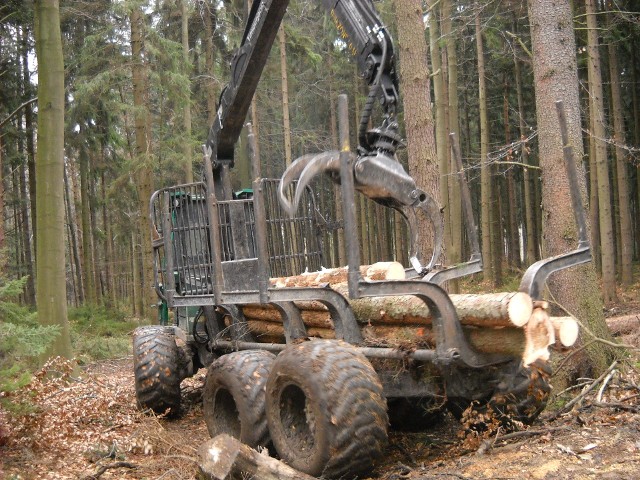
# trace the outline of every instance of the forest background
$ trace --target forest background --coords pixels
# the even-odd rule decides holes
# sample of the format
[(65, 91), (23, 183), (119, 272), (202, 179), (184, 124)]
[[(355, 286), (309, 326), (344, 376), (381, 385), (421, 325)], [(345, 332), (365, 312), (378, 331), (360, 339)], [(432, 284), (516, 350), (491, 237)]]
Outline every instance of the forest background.
[[(227, 80), (230, 62), (242, 36), (248, 3), (242, 0), (66, 1), (58, 8), (64, 66), (64, 167), (60, 185), (64, 253), (43, 247), (41, 259), (36, 253), (38, 208), (42, 216), (51, 205), (38, 202), (37, 157), (39, 106), (37, 99), (38, 68), (33, 1), (8, 0), (0, 8), (0, 197), (1, 301), (0, 370), (13, 379), (23, 360), (45, 351), (43, 340), (66, 328), (67, 312), (35, 318), (38, 263), (52, 255), (64, 260), (63, 281), (48, 283), (52, 296), (70, 306), (75, 353), (109, 349), (109, 337), (132, 328), (123, 319), (128, 316), (151, 321), (157, 316), (157, 299), (153, 291), (148, 200), (155, 189), (202, 178), (201, 145), (214, 118), (217, 100)], [(551, 153), (540, 148), (542, 132), (536, 100), (547, 87), (533, 69), (543, 56), (532, 43), (532, 14), (524, 1), (434, 1), (386, 0), (374, 3), (395, 38), (404, 103), (399, 113), (408, 148), (398, 155), (423, 188), (438, 197), (446, 221), (445, 244), (448, 264), (464, 261), (469, 255), (447, 132), (457, 133), (482, 241), (484, 273), (464, 287), (483, 290), (515, 288), (524, 268), (552, 252), (546, 242), (557, 233), (570, 245), (577, 243), (574, 229), (551, 232), (544, 222), (557, 205), (542, 185), (553, 174), (544, 167)], [(578, 81), (581, 147), (576, 149), (585, 173), (595, 270), (599, 283), (588, 275), (571, 284), (587, 290), (589, 281), (602, 293), (586, 307), (601, 317), (602, 307), (616, 303), (618, 287), (633, 285), (633, 266), (640, 254), (640, 108), (638, 90), (640, 28), (637, 1), (585, 1), (566, 3), (570, 13), (565, 25), (577, 42), (567, 61)], [(291, 159), (306, 153), (337, 148), (336, 99), (339, 92), (349, 95), (352, 141), (368, 91), (329, 16), (317, 2), (292, 1), (262, 77), (250, 115), (257, 136), (263, 176), (278, 178)], [(397, 215), (361, 197), (356, 204), (363, 264), (395, 258), (407, 265), (407, 230)], [(341, 216), (333, 184), (324, 178), (314, 185), (317, 205), (329, 225), (340, 226)], [(344, 265), (344, 242), (340, 227), (327, 232), (324, 255), (325, 267)], [(234, 189), (250, 187), (246, 131), (237, 146)], [(87, 334), (101, 331), (105, 338), (87, 344)]]

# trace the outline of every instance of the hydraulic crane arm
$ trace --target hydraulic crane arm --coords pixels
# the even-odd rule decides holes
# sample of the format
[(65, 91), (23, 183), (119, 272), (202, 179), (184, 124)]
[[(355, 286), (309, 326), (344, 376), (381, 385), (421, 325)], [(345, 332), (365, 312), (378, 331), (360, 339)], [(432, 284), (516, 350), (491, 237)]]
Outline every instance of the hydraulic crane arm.
[[(241, 43), (231, 63), (231, 78), (221, 96), (216, 118), (210, 130), (207, 143), (212, 152), (212, 163), (215, 170), (223, 162), (233, 167), (234, 147), (240, 134), (255, 91), (288, 4), (290, 0), (254, 0)], [(375, 85), (375, 91), (370, 95), (372, 104), (376, 97), (379, 98), (385, 113), (394, 113), (398, 97), (393, 55), (393, 42), (376, 13), (370, 0), (322, 0), (322, 4), (328, 11), (350, 53), (355, 57), (365, 79), (369, 85)], [(366, 113), (366, 124), (372, 105)]]
[[(443, 228), (436, 202), (423, 191), (417, 188), (416, 183), (395, 158), (396, 151), (402, 144), (396, 117), (396, 109), (398, 102), (398, 83), (395, 68), (393, 40), (374, 9), (371, 0), (319, 0), (329, 13), (348, 52), (355, 57), (363, 76), (369, 87), (369, 94), (360, 119), (357, 157), (352, 158), (349, 166), (353, 169), (355, 188), (368, 197), (398, 211), (407, 219), (411, 232), (411, 262), (418, 273), (423, 275), (434, 266), (441, 253)], [(233, 165), (234, 147), (239, 137), (255, 91), (288, 4), (289, 0), (254, 0), (248, 18), (241, 44), (231, 63), (231, 77), (228, 85), (222, 93), (216, 117), (210, 129), (205, 149), (207, 181), (219, 200), (231, 199), (229, 170)], [(281, 202), (289, 211), (295, 211), (299, 198), (297, 194), (293, 204), (288, 203), (283, 192), (286, 185), (296, 181), (300, 190), (319, 173), (328, 172), (339, 178), (339, 152), (326, 152), (319, 156), (305, 156), (292, 163), (283, 176), (281, 183)], [(418, 258), (417, 213), (419, 209), (426, 213), (434, 227), (434, 241), (432, 259), (424, 267)], [(372, 111), (377, 99), (384, 113), (381, 126), (368, 130)]]

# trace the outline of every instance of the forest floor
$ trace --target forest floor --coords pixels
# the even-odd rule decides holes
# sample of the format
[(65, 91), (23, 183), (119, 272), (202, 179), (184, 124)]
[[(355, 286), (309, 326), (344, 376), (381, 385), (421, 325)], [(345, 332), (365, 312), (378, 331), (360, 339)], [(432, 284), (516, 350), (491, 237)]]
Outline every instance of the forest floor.
[[(29, 389), (29, 397), (40, 409), (19, 423), (9, 422), (0, 410), (0, 479), (134, 479), (165, 480), (192, 479), (197, 476), (197, 446), (209, 438), (202, 416), (201, 397), (205, 371), (183, 382), (183, 413), (175, 420), (143, 414), (136, 409), (131, 357), (88, 364), (79, 376), (60, 363), (54, 363), (47, 368), (64, 374), (56, 380), (48, 376), (38, 376)], [(632, 350), (630, 356), (614, 366), (609, 377), (596, 381), (586, 378), (574, 389), (554, 396), (550, 406), (532, 426), (519, 432), (507, 434), (499, 430), (483, 436), (473, 432), (465, 432), (459, 422), (448, 415), (430, 431), (418, 433), (391, 432), (389, 444), (371, 478), (383, 480), (452, 479), (636, 479), (640, 477), (640, 356), (637, 350)], [(640, 314), (640, 300), (631, 298), (609, 313), (617, 315)], [(581, 400), (569, 412), (561, 414), (554, 408), (582, 395)], [(631, 341), (637, 346), (638, 333)], [(1, 430), (5, 423), (4, 438)], [(584, 393), (592, 385), (592, 391)]]

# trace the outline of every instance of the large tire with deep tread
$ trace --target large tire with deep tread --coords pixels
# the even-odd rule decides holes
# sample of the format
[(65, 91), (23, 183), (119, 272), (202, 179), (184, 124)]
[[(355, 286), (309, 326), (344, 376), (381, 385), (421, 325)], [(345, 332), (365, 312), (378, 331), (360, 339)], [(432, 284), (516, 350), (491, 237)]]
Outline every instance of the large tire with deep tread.
[(233, 436), (251, 447), (266, 446), (270, 440), (265, 411), (265, 386), (275, 355), (266, 351), (248, 350), (224, 355), (211, 364), (208, 370), (203, 395), (203, 412), (209, 433), (211, 437), (224, 433)]
[(500, 378), (491, 396), (484, 401), (471, 401), (458, 398), (449, 401), (448, 408), (456, 417), (461, 418), (463, 414), (470, 406), (475, 413), (484, 414), (490, 411), (494, 417), (506, 428), (518, 428), (518, 423), (531, 425), (545, 408), (551, 391), (549, 380), (551, 375), (551, 368), (547, 362), (539, 360), (525, 368), (518, 362), (514, 362), (504, 368), (500, 374)]
[(182, 353), (176, 343), (174, 332), (171, 327), (156, 326), (138, 327), (134, 332), (133, 338), (134, 373), (136, 396), (139, 407), (143, 409), (150, 409), (158, 414), (168, 413), (173, 416), (179, 411), (181, 398), (180, 385), (183, 376)]
[(350, 345), (341, 341), (312, 340), (287, 347), (275, 360), (267, 384), (266, 412), (272, 441), (280, 457), (291, 466), (310, 475), (337, 478), (368, 473), (387, 442), (388, 419), (383, 389), (377, 374), (367, 359)]

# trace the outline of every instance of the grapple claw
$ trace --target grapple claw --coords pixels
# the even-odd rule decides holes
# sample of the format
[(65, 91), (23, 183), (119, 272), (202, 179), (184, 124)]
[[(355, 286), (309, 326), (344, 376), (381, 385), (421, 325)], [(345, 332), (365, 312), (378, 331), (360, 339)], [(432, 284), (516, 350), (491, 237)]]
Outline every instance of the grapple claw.
[[(280, 202), (283, 208), (289, 215), (293, 216), (297, 210), (299, 202), (306, 187), (316, 175), (326, 172), (339, 172), (339, 158), (340, 152), (336, 151), (327, 151), (322, 153), (312, 154), (308, 154), (298, 158), (287, 168), (282, 177), (278, 189), (278, 194)], [(286, 193), (287, 188), (296, 180), (298, 181), (295, 190), (293, 202), (290, 202)]]
[[(396, 210), (400, 212), (407, 221), (409, 227), (410, 237), (410, 262), (415, 271), (420, 275), (424, 275), (436, 266), (442, 252), (443, 234), (443, 224), (438, 205), (432, 197), (426, 193), (422, 192), (417, 202), (411, 205), (396, 207)], [(433, 227), (434, 232), (432, 257), (426, 266), (422, 265), (418, 257), (419, 250), (418, 245), (420, 240), (418, 230), (418, 219), (417, 212), (420, 210), (424, 211), (427, 215)]]

